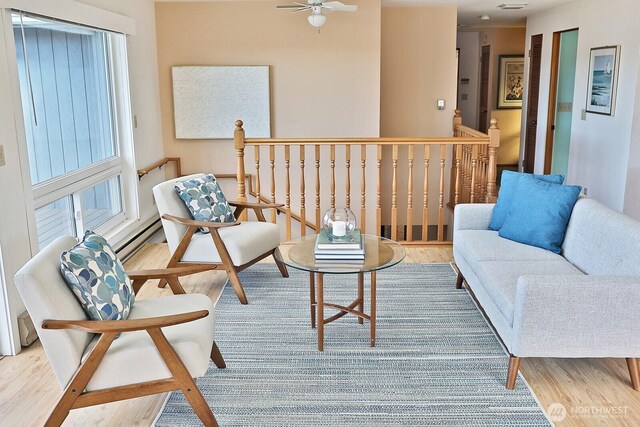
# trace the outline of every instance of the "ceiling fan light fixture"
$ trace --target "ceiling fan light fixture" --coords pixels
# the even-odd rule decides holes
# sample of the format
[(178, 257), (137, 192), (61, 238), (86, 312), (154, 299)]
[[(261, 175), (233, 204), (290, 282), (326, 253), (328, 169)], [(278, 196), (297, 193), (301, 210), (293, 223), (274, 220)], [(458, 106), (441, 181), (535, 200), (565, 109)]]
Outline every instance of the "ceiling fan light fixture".
[(320, 27), (325, 24), (326, 20), (326, 16), (325, 16), (321, 14), (312, 13), (312, 14), (308, 16), (308, 23), (314, 27)]

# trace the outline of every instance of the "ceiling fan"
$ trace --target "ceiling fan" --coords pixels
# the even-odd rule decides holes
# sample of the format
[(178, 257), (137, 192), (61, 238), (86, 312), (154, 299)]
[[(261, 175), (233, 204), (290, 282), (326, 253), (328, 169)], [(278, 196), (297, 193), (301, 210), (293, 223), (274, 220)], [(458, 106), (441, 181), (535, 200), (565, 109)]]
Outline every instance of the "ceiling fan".
[(326, 21), (326, 16), (322, 13), (324, 9), (332, 11), (350, 12), (354, 12), (358, 9), (356, 5), (346, 5), (339, 1), (329, 1), (307, 0), (307, 3), (295, 2), (290, 5), (278, 5), (277, 8), (284, 9), (293, 9), (292, 12), (310, 11), (311, 13), (308, 17), (309, 24), (315, 27), (321, 27)]

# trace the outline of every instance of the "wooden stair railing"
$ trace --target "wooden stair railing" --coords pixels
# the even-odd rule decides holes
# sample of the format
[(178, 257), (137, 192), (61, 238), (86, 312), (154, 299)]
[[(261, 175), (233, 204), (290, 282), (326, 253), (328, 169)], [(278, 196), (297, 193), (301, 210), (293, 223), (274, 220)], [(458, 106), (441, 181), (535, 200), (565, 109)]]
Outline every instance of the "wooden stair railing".
[(148, 167), (143, 169), (138, 169), (137, 172), (139, 180), (144, 176), (148, 174), (152, 171), (156, 169), (162, 168), (162, 167), (170, 162), (174, 162), (176, 167), (176, 173), (177, 177), (183, 176), (181, 169), (181, 161), (180, 157), (166, 157), (154, 163)]
[[(360, 226), (365, 233), (366, 218), (373, 210), (368, 209), (366, 196), (367, 146), (376, 146), (376, 162), (371, 166), (377, 173), (375, 208), (376, 226), (375, 234), (380, 234), (383, 215), (382, 197), (390, 197), (391, 239), (398, 239), (398, 225), (406, 225), (405, 243), (440, 243), (445, 241), (445, 207), (463, 203), (492, 202), (496, 200), (496, 158), (500, 140), (500, 132), (494, 118), (487, 135), (462, 125), (460, 111), (456, 110), (453, 122), (453, 137), (395, 138), (245, 138), (242, 120), (237, 120), (234, 138), (237, 161), (237, 172), (235, 176), (238, 188), (238, 200), (245, 201), (248, 194), (260, 201), (274, 203), (276, 199), (276, 189), (284, 192), (284, 206), (279, 210), (285, 214), (286, 239), (290, 239), (292, 235), (292, 219), (300, 223), (300, 234), (305, 236), (307, 227), (318, 231), (321, 220), (321, 175), (330, 174), (325, 179), (329, 186), (329, 207), (336, 207), (336, 146), (344, 146), (344, 175), (340, 182), (345, 191), (344, 206), (352, 208), (352, 147), (359, 145), (361, 173), (360, 192)], [(414, 176), (416, 169), (415, 149), (420, 146), (424, 149), (422, 195), (422, 230), (421, 236), (415, 236), (412, 229), (414, 224), (414, 202), (418, 191), (415, 187)], [(314, 153), (315, 179), (315, 222), (307, 220), (307, 184), (305, 174), (307, 146)], [(299, 214), (293, 213), (291, 207), (291, 155), (292, 151), (299, 151), (300, 182), (298, 199), (299, 203)], [(399, 176), (406, 170), (407, 175), (406, 190), (406, 217), (400, 218), (399, 205)], [(263, 190), (261, 168), (261, 147), (268, 151), (270, 184), (268, 191)], [(255, 174), (247, 174), (245, 168), (245, 151), (247, 146), (254, 146), (253, 151)], [(391, 177), (383, 174), (384, 147), (389, 147), (391, 155)], [(328, 169), (321, 172), (321, 147), (329, 147), (329, 160)], [(284, 165), (276, 164), (276, 149), (282, 146)], [(446, 184), (446, 165), (450, 161), (449, 194), (445, 194)], [(429, 224), (429, 215), (432, 208), (437, 210), (437, 224)], [(438, 193), (435, 207), (430, 201), (430, 191), (434, 187)], [(429, 241), (429, 225), (437, 228), (437, 237)], [(391, 179), (390, 195), (383, 191), (383, 184)], [(433, 146), (439, 146), (437, 159), (431, 159)], [(276, 170), (284, 177), (284, 183), (276, 183)], [(407, 157), (400, 156), (400, 148), (406, 146)], [(272, 210), (271, 221), (276, 222), (276, 210)], [(437, 175), (435, 186), (431, 181)]]

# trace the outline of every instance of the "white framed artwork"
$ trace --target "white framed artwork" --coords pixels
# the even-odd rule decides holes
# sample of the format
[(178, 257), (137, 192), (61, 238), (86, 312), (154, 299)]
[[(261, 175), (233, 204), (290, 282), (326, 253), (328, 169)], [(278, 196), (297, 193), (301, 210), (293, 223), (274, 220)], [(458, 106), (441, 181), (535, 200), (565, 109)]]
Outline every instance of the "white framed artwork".
[(176, 139), (232, 139), (236, 120), (241, 119), (244, 123), (245, 136), (249, 138), (271, 138), (270, 111), (269, 66), (172, 66), (175, 131)]

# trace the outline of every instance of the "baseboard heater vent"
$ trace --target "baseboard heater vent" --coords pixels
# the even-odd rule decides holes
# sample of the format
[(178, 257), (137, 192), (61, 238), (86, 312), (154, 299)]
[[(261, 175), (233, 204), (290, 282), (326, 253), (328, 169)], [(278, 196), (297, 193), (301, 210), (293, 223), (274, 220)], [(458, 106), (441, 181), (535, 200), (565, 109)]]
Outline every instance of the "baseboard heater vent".
[[(162, 232), (162, 227), (161, 220), (158, 218), (153, 222), (126, 242), (116, 249), (116, 253), (123, 263), (130, 258), (147, 242), (155, 235)], [(165, 239), (163, 235), (161, 239)]]

